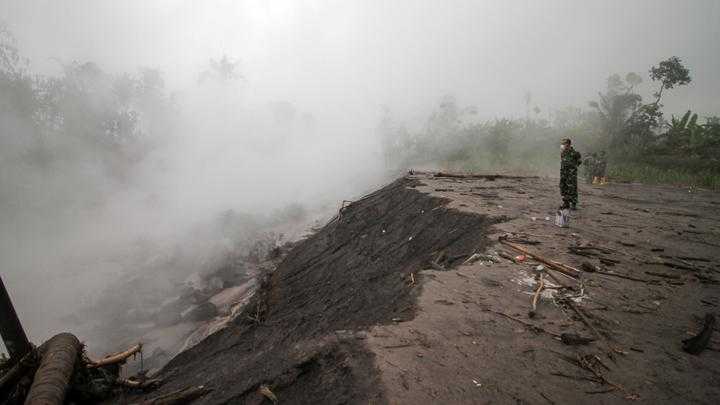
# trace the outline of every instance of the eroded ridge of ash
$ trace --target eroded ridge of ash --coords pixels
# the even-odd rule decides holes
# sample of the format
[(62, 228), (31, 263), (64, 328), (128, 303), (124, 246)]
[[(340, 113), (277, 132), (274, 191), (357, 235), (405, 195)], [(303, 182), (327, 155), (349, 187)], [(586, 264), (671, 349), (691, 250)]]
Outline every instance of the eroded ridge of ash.
[(173, 359), (161, 374), (169, 379), (162, 391), (170, 391), (188, 384), (204, 384), (214, 390), (197, 403), (251, 403), (259, 399), (257, 391), (261, 384), (269, 385), (278, 397), (291, 398), (293, 403), (353, 403), (382, 402), (383, 397), (372, 355), (364, 346), (365, 333), (371, 326), (413, 318), (416, 309), (415, 303), (422, 277), (418, 271), (429, 268), (440, 253), (443, 266), (450, 267), (461, 262), (470, 252), (487, 243), (486, 230), (495, 221), (484, 216), (446, 209), (447, 200), (416, 191), (419, 180), (404, 178), (347, 206), (327, 226), (295, 247), (275, 271), (265, 277), (256, 296), (235, 323)]

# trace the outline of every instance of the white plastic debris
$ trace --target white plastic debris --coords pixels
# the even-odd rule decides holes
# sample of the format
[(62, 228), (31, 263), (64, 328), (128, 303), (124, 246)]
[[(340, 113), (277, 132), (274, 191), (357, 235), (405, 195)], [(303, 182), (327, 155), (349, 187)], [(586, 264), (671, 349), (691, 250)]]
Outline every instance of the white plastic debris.
[(555, 221), (555, 225), (559, 226), (560, 227), (568, 227), (569, 225), (570, 219), (569, 210), (565, 208), (561, 209), (559, 209), (556, 214)]

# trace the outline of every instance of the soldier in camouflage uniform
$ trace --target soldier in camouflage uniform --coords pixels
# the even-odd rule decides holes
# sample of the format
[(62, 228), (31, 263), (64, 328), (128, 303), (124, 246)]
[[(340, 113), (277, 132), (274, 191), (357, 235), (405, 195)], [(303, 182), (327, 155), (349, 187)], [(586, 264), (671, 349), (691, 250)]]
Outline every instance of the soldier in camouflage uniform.
[(578, 168), (582, 162), (581, 158), (581, 154), (572, 147), (570, 139), (563, 139), (561, 146), (561, 161), (560, 186), (560, 191), (562, 196), (563, 202), (562, 208), (576, 209), (578, 201), (577, 180)]

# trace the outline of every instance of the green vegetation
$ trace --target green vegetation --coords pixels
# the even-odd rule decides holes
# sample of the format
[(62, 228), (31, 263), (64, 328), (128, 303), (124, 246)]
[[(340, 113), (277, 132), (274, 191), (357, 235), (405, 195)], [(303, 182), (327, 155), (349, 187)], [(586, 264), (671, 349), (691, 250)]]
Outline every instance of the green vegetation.
[(704, 171), (696, 171), (680, 168), (661, 168), (656, 166), (645, 164), (628, 164), (620, 163), (609, 168), (609, 176), (617, 181), (632, 182), (639, 182), (649, 184), (665, 184), (683, 186), (689, 185), (709, 189), (720, 190), (720, 175), (715, 171), (706, 170)]
[(571, 138), (583, 154), (605, 150), (609, 156), (609, 176), (617, 181), (633, 181), (702, 187), (720, 190), (720, 117), (701, 118), (689, 111), (681, 117), (672, 116), (668, 122), (664, 118), (661, 101), (666, 91), (691, 82), (690, 72), (677, 57), (671, 57), (650, 69), (650, 77), (659, 87), (652, 101), (646, 104), (636, 90), (643, 78), (632, 71), (623, 77), (617, 74), (608, 77), (606, 89), (598, 94), (598, 100), (589, 102), (589, 109), (571, 107), (552, 112), (548, 119), (540, 118), (538, 106), (531, 108), (532, 97), (528, 92), (525, 97), (526, 117), (521, 119), (502, 118), (478, 123), (475, 108), (458, 106), (453, 96), (446, 96), (428, 119), (423, 129), (414, 132), (396, 122), (386, 110), (378, 130), (384, 140), (384, 150), (388, 164), (400, 168), (439, 165), (444, 169), (473, 171), (500, 170), (547, 175), (556, 173), (559, 165), (559, 143), (562, 138)]

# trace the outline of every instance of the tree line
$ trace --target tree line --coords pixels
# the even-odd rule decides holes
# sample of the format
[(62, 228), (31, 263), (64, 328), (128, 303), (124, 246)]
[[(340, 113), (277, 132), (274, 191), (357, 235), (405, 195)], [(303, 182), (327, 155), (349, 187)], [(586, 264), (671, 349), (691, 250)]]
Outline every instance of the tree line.
[[(477, 112), (473, 107), (460, 107), (453, 96), (445, 96), (426, 120), (421, 129), (413, 131), (394, 119), (389, 110), (385, 110), (377, 128), (382, 140), (386, 161), (390, 167), (408, 167), (439, 163), (450, 168), (473, 170), (492, 169), (508, 169), (532, 172), (555, 170), (557, 163), (557, 146), (562, 138), (571, 138), (587, 152), (606, 150), (614, 167), (616, 176), (631, 180), (638, 167), (643, 167), (642, 173), (657, 173), (664, 171), (704, 173), (700, 185), (720, 187), (720, 161), (720, 120), (719, 116), (701, 117), (689, 111), (682, 116), (665, 119), (662, 102), (672, 89), (688, 84), (692, 80), (689, 70), (678, 57), (673, 56), (650, 68), (648, 76), (657, 89), (650, 100), (645, 100), (636, 90), (643, 80), (641, 75), (631, 72), (623, 77), (615, 73), (607, 79), (606, 88), (584, 108), (570, 107), (554, 111), (546, 118), (541, 118), (538, 106), (531, 108), (531, 93), (525, 94), (526, 116), (522, 118), (501, 118), (485, 121), (476, 120)], [(670, 176), (679, 179), (688, 176)]]

